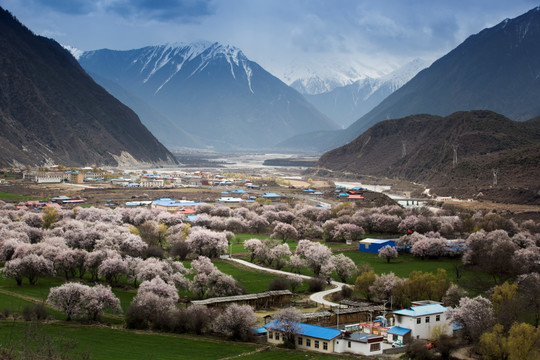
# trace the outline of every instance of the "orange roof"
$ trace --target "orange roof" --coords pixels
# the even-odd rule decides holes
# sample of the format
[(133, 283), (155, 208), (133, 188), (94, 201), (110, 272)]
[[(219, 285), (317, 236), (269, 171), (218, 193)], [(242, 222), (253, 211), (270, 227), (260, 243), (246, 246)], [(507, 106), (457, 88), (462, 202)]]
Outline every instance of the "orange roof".
[(181, 214), (195, 214), (197, 210), (189, 208), (184, 208), (186, 209), (183, 209), (176, 211), (176, 213)]
[(352, 194), (348, 196), (348, 199), (363, 199), (365, 198), (361, 195), (352, 195)]

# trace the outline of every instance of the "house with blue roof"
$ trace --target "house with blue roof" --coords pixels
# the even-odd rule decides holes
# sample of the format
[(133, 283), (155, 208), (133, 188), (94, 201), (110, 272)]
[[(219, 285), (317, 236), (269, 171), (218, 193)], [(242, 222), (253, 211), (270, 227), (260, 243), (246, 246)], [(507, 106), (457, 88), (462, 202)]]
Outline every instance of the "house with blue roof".
[(235, 189), (237, 190), (233, 190), (232, 189), (231, 194), (236, 195), (241, 195), (247, 193), (247, 191), (242, 189)]
[(273, 201), (280, 201), (282, 196), (279, 194), (271, 192), (268, 192), (261, 195), (264, 199), (267, 199)]
[(160, 199), (152, 201), (151, 208), (164, 209), (170, 212), (174, 212), (179, 210), (185, 207), (194, 207), (200, 204), (204, 204), (204, 202), (183, 201), (179, 201), (173, 200), (169, 198), (160, 198)]
[[(294, 339), (297, 349), (307, 350), (325, 353), (330, 353), (334, 352), (334, 340), (341, 336), (341, 332), (340, 330), (302, 323), (296, 323), (298, 330)], [(283, 329), (278, 320), (274, 320), (263, 327), (267, 330), (267, 341), (272, 344), (283, 344)]]
[(418, 301), (413, 303), (411, 307), (404, 309), (393, 311), (394, 322), (394, 326), (387, 331), (387, 340), (391, 342), (398, 341), (404, 344), (417, 339), (427, 339), (431, 337), (432, 332), (436, 331), (450, 336), (454, 333), (452, 323), (446, 315), (447, 308), (443, 306), (439, 303), (434, 301)]

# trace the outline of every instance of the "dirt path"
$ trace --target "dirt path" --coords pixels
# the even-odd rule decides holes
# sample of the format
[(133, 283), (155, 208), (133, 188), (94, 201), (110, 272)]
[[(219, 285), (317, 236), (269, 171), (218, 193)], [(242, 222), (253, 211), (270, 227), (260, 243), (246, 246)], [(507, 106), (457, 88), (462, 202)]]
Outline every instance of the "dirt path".
[[(310, 300), (319, 304), (330, 307), (346, 307), (345, 305), (341, 305), (324, 299), (324, 297), (328, 295), (336, 292), (341, 291), (341, 287), (346, 284), (339, 282), (335, 281), (331, 281), (331, 285), (335, 287), (330, 289), (315, 293), (310, 296)], [(312, 277), (305, 275), (300, 275), (293, 273), (279, 270), (271, 269), (254, 264), (244, 260), (234, 258), (230, 258), (229, 261), (233, 261), (243, 265), (257, 270), (264, 271), (280, 275), (288, 276), (293, 275), (297, 275), (304, 279), (308, 280), (312, 278)]]

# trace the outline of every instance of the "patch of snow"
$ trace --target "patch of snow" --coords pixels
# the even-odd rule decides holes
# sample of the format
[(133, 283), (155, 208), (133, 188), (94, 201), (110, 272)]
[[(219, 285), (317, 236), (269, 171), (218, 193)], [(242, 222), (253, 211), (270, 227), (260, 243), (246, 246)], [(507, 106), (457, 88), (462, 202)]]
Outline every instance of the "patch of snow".
[(84, 52), (84, 51), (68, 45), (62, 45), (62, 47), (70, 52), (75, 58), (75, 59), (79, 60), (79, 59), (82, 55)]

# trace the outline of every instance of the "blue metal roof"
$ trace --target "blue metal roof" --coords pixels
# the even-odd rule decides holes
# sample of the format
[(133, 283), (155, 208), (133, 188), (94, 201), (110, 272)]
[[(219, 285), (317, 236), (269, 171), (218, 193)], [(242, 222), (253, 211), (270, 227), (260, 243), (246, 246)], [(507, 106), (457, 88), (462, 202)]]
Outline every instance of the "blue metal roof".
[(262, 197), (281, 197), (281, 195), (274, 193), (266, 193), (262, 194)]
[(232, 191), (231, 192), (231, 193), (236, 194), (243, 193), (241, 194), (246, 193), (248, 192), (242, 189), (237, 189)]
[(173, 207), (190, 206), (194, 206), (205, 203), (203, 202), (183, 201), (179, 201), (173, 200), (169, 198), (163, 198), (153, 201), (153, 205), (157, 205), (167, 207)]
[[(331, 340), (335, 338), (341, 334), (340, 330), (318, 326), (309, 324), (301, 323), (297, 323), (299, 330), (298, 335), (302, 335), (325, 340)], [(267, 329), (281, 330), (280, 328), (278, 320), (273, 320), (273, 321), (263, 326)]]
[(434, 314), (438, 314), (442, 313), (446, 311), (446, 307), (439, 304), (428, 304), (426, 305), (414, 306), (409, 308), (395, 311), (392, 312), (395, 314), (408, 316), (415, 317), (429, 315)]
[(407, 334), (407, 333), (411, 331), (411, 329), (401, 327), (397, 326), (394, 326), (387, 331), (387, 333), (391, 334), (400, 335), (402, 336)]
[(256, 334), (263, 334), (267, 332), (267, 330), (263, 327), (258, 327), (260, 328), (255, 328), (251, 330)]

